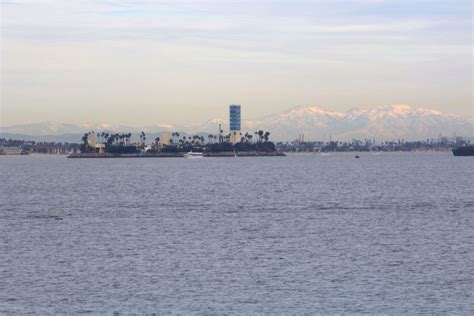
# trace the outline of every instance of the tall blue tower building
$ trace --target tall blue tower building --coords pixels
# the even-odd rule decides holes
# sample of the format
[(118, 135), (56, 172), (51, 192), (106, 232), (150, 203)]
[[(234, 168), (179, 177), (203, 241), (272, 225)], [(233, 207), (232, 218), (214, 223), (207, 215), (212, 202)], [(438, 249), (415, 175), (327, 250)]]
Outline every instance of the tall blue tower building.
[(231, 105), (229, 106), (229, 110), (230, 120), (229, 118), (230, 126), (230, 131), (236, 131), (240, 132), (241, 128), (241, 106), (239, 105)]
[(236, 143), (240, 141), (241, 121), (241, 107), (242, 106), (233, 104), (229, 106), (229, 120), (231, 139), (232, 143)]

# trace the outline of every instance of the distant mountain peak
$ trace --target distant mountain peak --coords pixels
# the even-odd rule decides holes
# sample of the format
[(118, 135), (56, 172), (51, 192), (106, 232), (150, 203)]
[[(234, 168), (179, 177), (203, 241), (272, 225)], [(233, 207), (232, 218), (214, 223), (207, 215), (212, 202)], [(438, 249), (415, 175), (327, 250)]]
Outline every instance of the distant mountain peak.
[(398, 104), (394, 105), (391, 105), (376, 107), (375, 110), (381, 110), (390, 111), (397, 114), (402, 115), (411, 114), (415, 113), (429, 115), (448, 115), (439, 111), (432, 109), (417, 107), (416, 108), (412, 106), (404, 104)]
[(323, 107), (315, 106), (298, 106), (290, 109), (284, 112), (284, 114), (303, 114), (307, 113), (316, 114), (328, 115), (326, 114), (338, 116), (343, 115), (343, 113), (339, 112), (332, 111), (321, 108)]
[(86, 122), (79, 125), (79, 126), (85, 129), (98, 129), (107, 130), (114, 129), (115, 127), (115, 126), (109, 123), (104, 122), (98, 123)]
[(404, 112), (413, 110), (413, 107), (408, 105), (402, 104), (395, 104), (397, 105), (392, 105), (391, 108), (396, 112)]
[(384, 105), (376, 107), (373, 109), (392, 111), (399, 112), (403, 112), (410, 111), (414, 109), (412, 106), (404, 104), (395, 104), (393, 105)]
[[(330, 135), (335, 139), (344, 140), (370, 138), (385, 140), (401, 138), (407, 139), (418, 139), (435, 138), (440, 134), (447, 135), (474, 136), (474, 125), (472, 118), (468, 119), (452, 114), (446, 114), (436, 110), (401, 104), (386, 105), (370, 108), (354, 108), (344, 112), (331, 111), (318, 106), (297, 106), (281, 112), (254, 119), (242, 119), (242, 128), (243, 132), (261, 130), (270, 131), (273, 140), (292, 140), (300, 134), (305, 134), (305, 139), (321, 140)], [(67, 134), (80, 134), (91, 130), (100, 131), (137, 133), (141, 131), (148, 133), (155, 133), (165, 131), (174, 131), (198, 133), (218, 133), (219, 123), (224, 130), (228, 130), (228, 120), (220, 117), (214, 117), (201, 124), (179, 126), (171, 124), (157, 124), (150, 126), (134, 127), (119, 125), (115, 126), (105, 122), (97, 123), (67, 124), (51, 121), (46, 121), (38, 123), (2, 127), (1, 132), (5, 134), (41, 136)]]
[(259, 128), (272, 131), (272, 136), (278, 139), (290, 139), (304, 133), (306, 139), (322, 139), (326, 136), (331, 135), (335, 138), (346, 140), (357, 138), (395, 139), (399, 138), (410, 139), (423, 139), (436, 137), (440, 134), (448, 135), (457, 134), (472, 137), (474, 133), (473, 124), (468, 120), (452, 114), (445, 114), (440, 111), (401, 104), (385, 105), (372, 108), (354, 108), (345, 112), (330, 111), (316, 106), (298, 106), (285, 111), (245, 123), (250, 128)]
[(446, 114), (436, 110), (418, 107), (414, 107), (409, 105), (399, 104), (394, 105), (386, 105), (380, 106), (373, 108), (367, 109), (369, 108), (358, 109), (360, 108), (354, 108), (346, 112), (345, 114), (347, 118), (364, 117), (370, 120), (379, 120), (385, 118), (401, 119), (409, 117), (413, 119), (429, 116), (437, 116), (456, 117), (456, 115), (450, 114)]

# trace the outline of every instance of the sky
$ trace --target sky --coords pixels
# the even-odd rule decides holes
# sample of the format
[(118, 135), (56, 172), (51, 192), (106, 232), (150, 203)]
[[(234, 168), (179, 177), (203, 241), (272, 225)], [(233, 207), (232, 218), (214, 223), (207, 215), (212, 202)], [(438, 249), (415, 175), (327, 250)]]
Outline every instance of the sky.
[(473, 9), (471, 0), (262, 0), (237, 1), (145, 0), (1, 0), (1, 126), (47, 121), (75, 123), (102, 122), (140, 126), (161, 123), (188, 124), (202, 122), (213, 117), (226, 117), (228, 103), (242, 104), (242, 118), (253, 118), (285, 110), (295, 106), (319, 106), (328, 110), (343, 111), (356, 107), (369, 108), (382, 105), (407, 104), (467, 116), (473, 116)]

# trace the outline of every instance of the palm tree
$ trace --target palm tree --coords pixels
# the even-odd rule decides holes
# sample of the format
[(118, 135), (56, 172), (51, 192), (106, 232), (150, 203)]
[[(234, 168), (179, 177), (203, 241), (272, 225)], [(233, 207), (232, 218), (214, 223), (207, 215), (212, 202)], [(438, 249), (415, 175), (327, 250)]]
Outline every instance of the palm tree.
[(80, 148), (81, 152), (89, 152), (89, 142), (88, 144), (89, 137), (89, 133), (85, 133), (82, 137), (81, 139), (82, 139), (83, 144), (81, 144)]
[(266, 142), (269, 140), (270, 132), (266, 131), (268, 132), (265, 132), (264, 136), (263, 136)]
[(141, 137), (142, 142), (142, 146), (145, 146), (146, 136), (144, 131), (142, 131), (140, 135)]
[(87, 144), (88, 142), (89, 135), (90, 134), (86, 133), (82, 136), (81, 140), (82, 140), (84, 144)]

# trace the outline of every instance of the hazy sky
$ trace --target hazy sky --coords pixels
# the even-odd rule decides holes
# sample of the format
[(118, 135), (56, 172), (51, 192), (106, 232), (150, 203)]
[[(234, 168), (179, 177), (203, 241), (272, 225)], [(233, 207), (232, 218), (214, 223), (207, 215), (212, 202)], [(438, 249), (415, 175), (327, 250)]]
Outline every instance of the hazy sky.
[(465, 115), (473, 115), (473, 10), (471, 0), (294, 0), (206, 1), (86, 0), (80, 1), (2, 0), (1, 83), (1, 125), (8, 125), (51, 120), (63, 122), (103, 122), (139, 125), (162, 123), (199, 123), (211, 117), (227, 115), (227, 104), (242, 103), (244, 119), (281, 111), (297, 105), (316, 105), (333, 110), (403, 103)]

